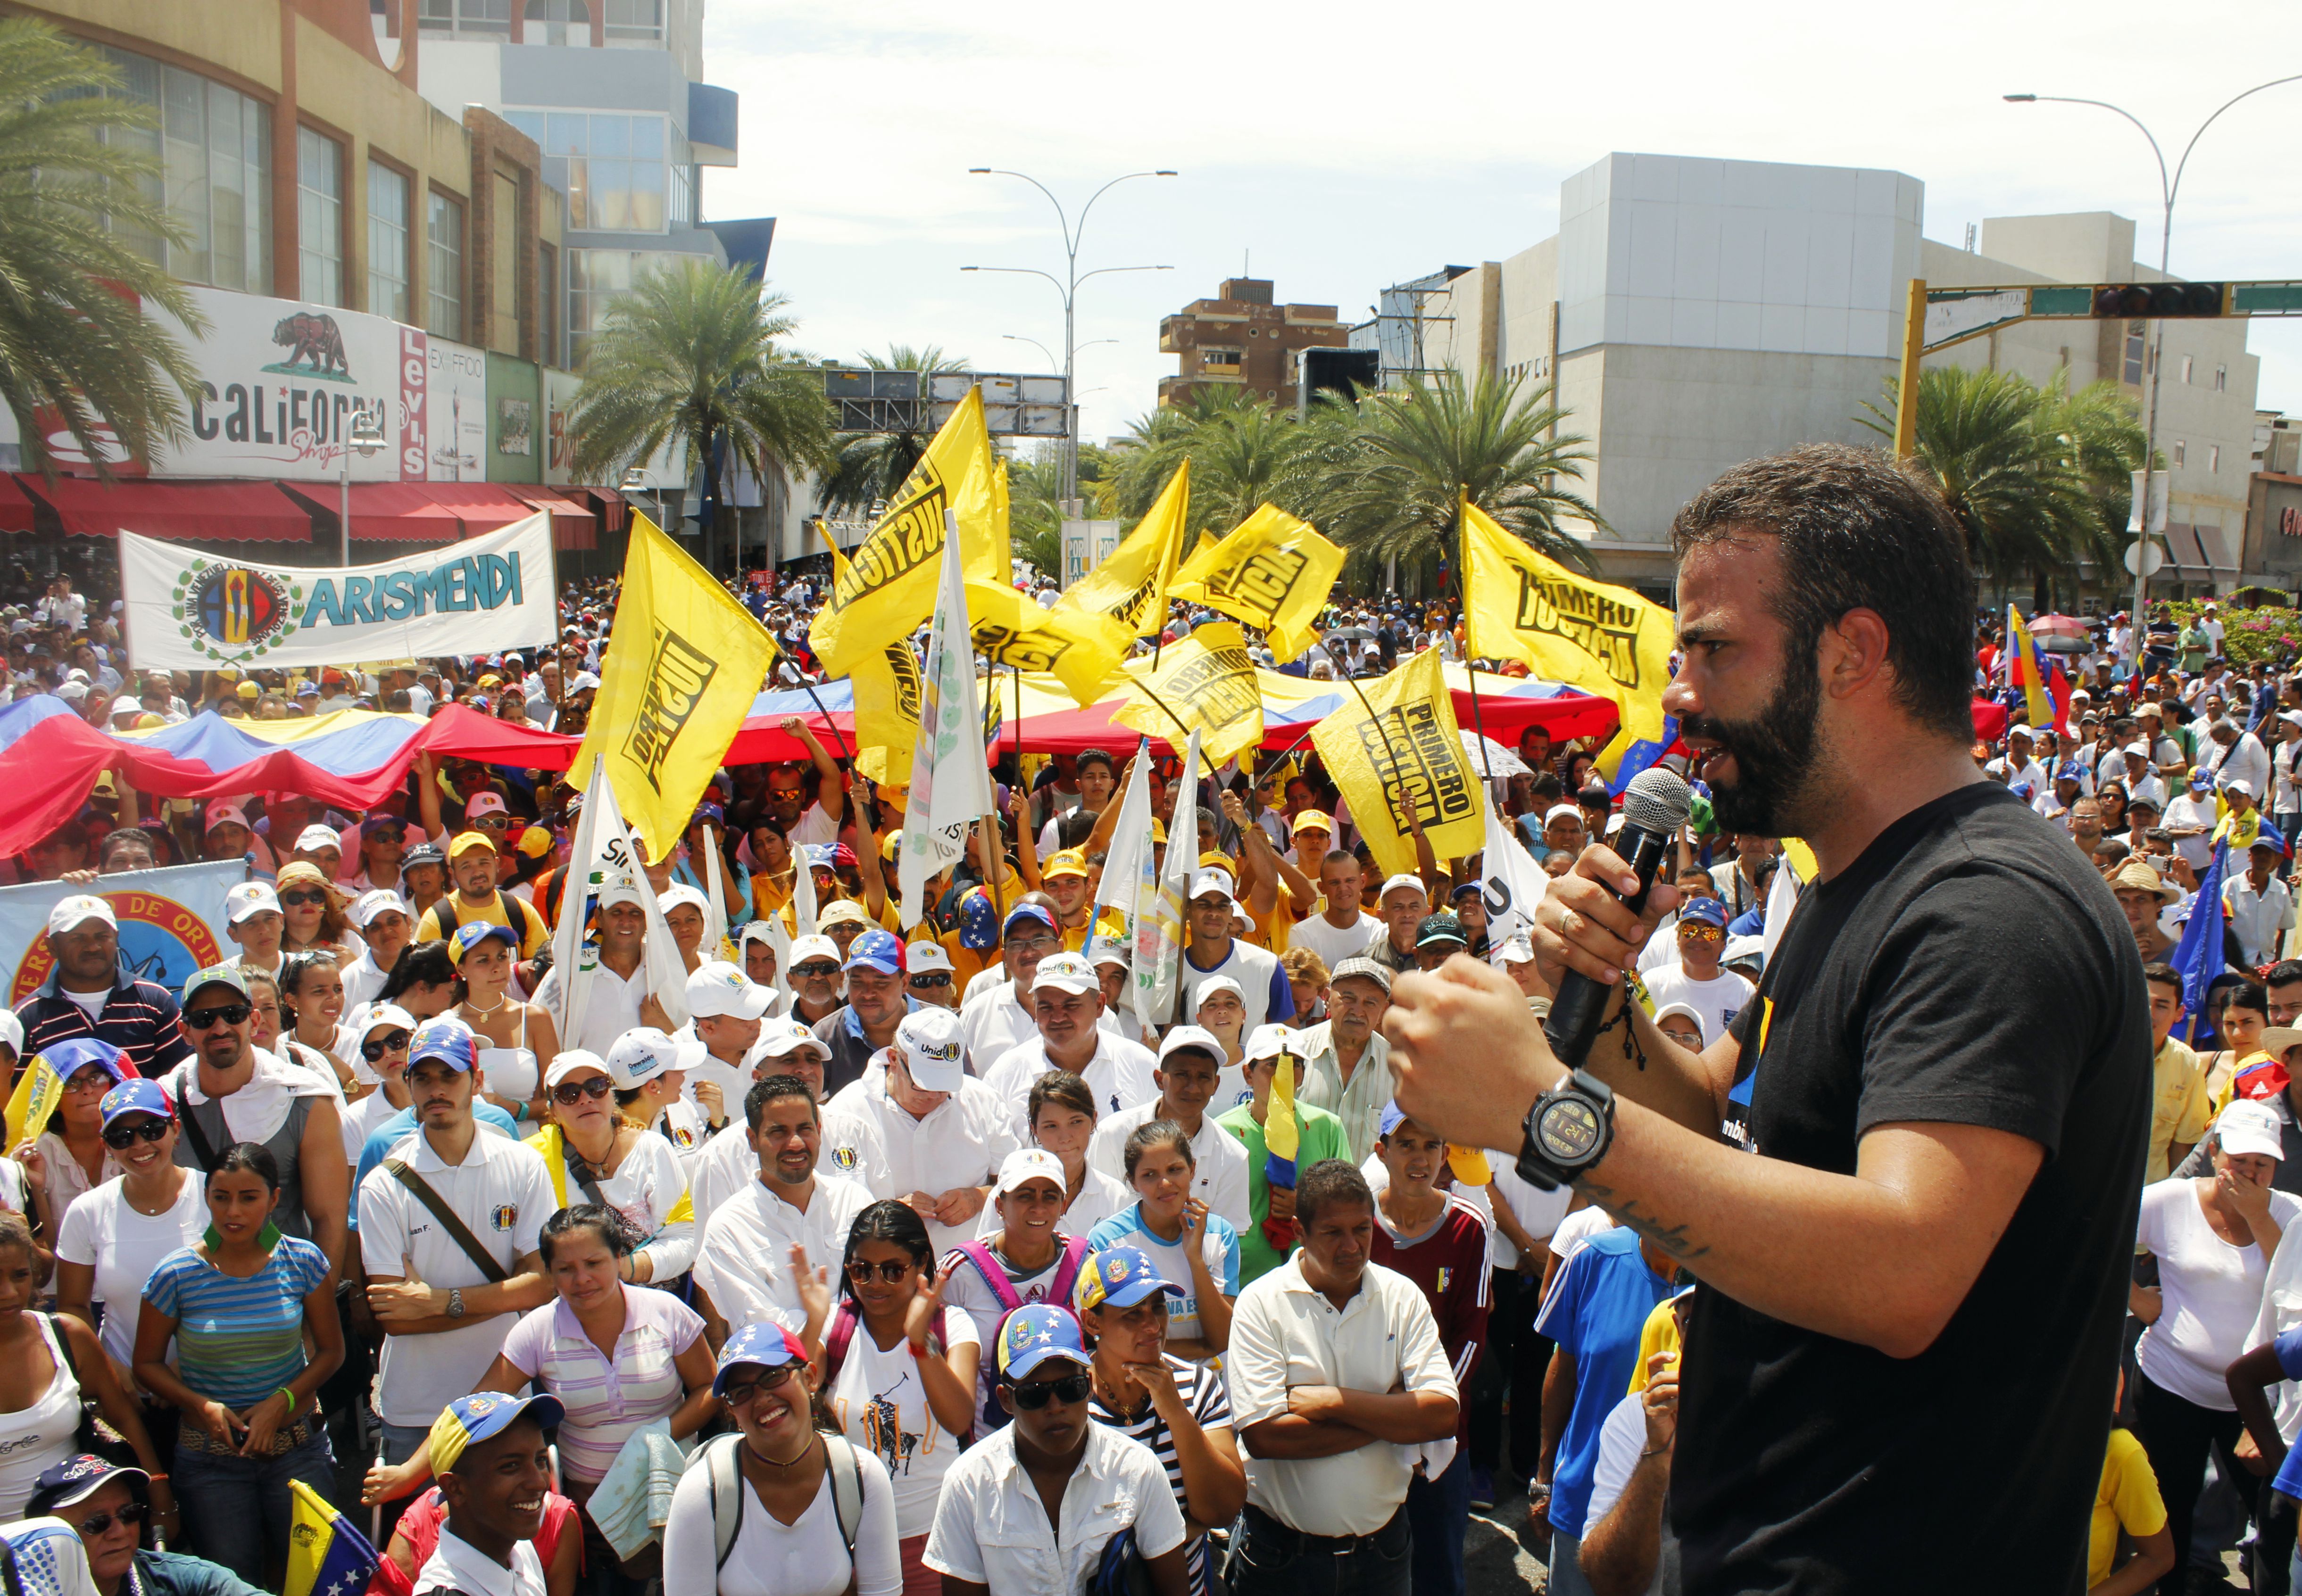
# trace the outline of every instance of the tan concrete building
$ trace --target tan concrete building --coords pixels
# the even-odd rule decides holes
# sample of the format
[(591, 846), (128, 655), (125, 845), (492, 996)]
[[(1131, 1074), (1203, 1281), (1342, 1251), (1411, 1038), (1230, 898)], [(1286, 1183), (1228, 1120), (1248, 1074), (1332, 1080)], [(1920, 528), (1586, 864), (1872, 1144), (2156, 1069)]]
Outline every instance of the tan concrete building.
[(1264, 400), (1290, 409), (1296, 402), (1296, 390), (1288, 356), (1304, 348), (1344, 348), (1349, 336), (1332, 305), (1275, 305), (1273, 281), (1245, 278), (1223, 281), (1215, 298), (1199, 299), (1161, 320), (1160, 351), (1180, 356), (1180, 371), (1159, 382), (1160, 405), (1183, 404), (1201, 386), (1234, 385)]

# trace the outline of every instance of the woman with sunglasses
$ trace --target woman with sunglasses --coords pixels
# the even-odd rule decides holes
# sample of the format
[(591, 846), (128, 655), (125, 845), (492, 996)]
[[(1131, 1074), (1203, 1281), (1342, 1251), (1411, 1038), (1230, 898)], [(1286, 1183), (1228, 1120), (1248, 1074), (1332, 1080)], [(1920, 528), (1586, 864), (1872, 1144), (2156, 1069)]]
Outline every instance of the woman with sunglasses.
[[(816, 1377), (800, 1342), (776, 1323), (756, 1323), (735, 1331), (720, 1351), (712, 1391), (724, 1404), (739, 1433), (711, 1441), (692, 1459), (675, 1492), (663, 1538), (663, 1590), (685, 1596), (898, 1596), (903, 1589), (893, 1490), (887, 1470), (873, 1453), (819, 1432), (814, 1419)], [(731, 1449), (738, 1489), (735, 1537), (724, 1560), (718, 1555), (713, 1492), (715, 1449)], [(833, 1468), (850, 1470), (860, 1491), (860, 1512), (851, 1526), (840, 1522)]]
[(283, 1030), (273, 1050), (289, 1061), (301, 1065), (332, 1086), (346, 1104), (370, 1092), (373, 1085), (363, 1083), (350, 1066), (349, 1056), (355, 1056), (351, 1038), (340, 1022), (344, 1008), (344, 990), (340, 958), (331, 950), (288, 954), (280, 979)]
[[(136, 1078), (115, 1088), (101, 1100), (102, 1138), (123, 1173), (91, 1190), (67, 1210), (56, 1247), (57, 1308), (97, 1328), (93, 1305), (100, 1302), (105, 1309), (98, 1337), (121, 1381), (132, 1393), (138, 1390), (130, 1373), (144, 1285), (163, 1258), (198, 1240), (209, 1220), (196, 1172), (172, 1162), (180, 1130), (172, 1104), (157, 1082)], [(164, 1405), (148, 1405), (144, 1418), (157, 1444), (172, 1442), (175, 1410)]]
[(1134, 1130), (1122, 1147), (1125, 1172), (1138, 1202), (1096, 1226), (1088, 1238), (1091, 1252), (1120, 1245), (1139, 1248), (1155, 1260), (1163, 1277), (1184, 1288), (1169, 1308), (1167, 1348), (1172, 1356), (1202, 1362), (1220, 1357), (1228, 1348), (1232, 1307), (1239, 1290), (1239, 1240), (1231, 1225), (1193, 1194), (1197, 1158), (1189, 1136), (1174, 1120), (1153, 1120)]
[(343, 1359), (343, 1338), (326, 1256), (315, 1243), (281, 1233), (271, 1221), (280, 1197), (280, 1171), (272, 1153), (260, 1144), (239, 1142), (223, 1148), (205, 1182), (209, 1227), (204, 1237), (162, 1259), (146, 1285), (134, 1344), (134, 1373), (145, 1389), (175, 1404), (183, 1416), (175, 1441), (174, 1469), (196, 1550), (254, 1584), (264, 1581), (266, 1563), (286, 1555), (292, 1514), (291, 1480), (325, 1494), (333, 1490), (335, 1466), (315, 1394)]
[(43, 1051), (48, 1063), (63, 1079), (63, 1090), (46, 1130), (12, 1150), (32, 1194), (42, 1236), (52, 1239), (59, 1235), (63, 1216), (80, 1196), (122, 1173), (122, 1166), (104, 1142), (101, 1105), (106, 1094), (134, 1073), (115, 1046), (95, 1037), (81, 1037), (50, 1046)]
[(329, 881), (317, 865), (298, 860), (281, 868), (274, 887), (285, 921), (281, 945), (283, 955), (322, 949), (340, 953), (347, 961), (356, 953), (357, 945)]
[(404, 1079), (408, 1046), (419, 1021), (407, 1011), (393, 1004), (381, 1002), (355, 1010), (346, 1032), (354, 1038), (349, 1046), (357, 1066), (375, 1079), (377, 1087), (341, 1111), (340, 1117), (348, 1161), (356, 1163), (369, 1137), (391, 1117), (407, 1105), (410, 1097)]
[(515, 996), (512, 983), (518, 947), (517, 934), (504, 925), (475, 921), (458, 928), (447, 941), (457, 978), (455, 1017), (471, 1028), (480, 1043), (479, 1063), (484, 1073), (487, 1100), (523, 1121), (542, 1121), (546, 1105), (537, 1061), (558, 1054), (559, 1040), (551, 1016), (542, 1006)]
[(836, 1308), (815, 1271), (794, 1263), (811, 1323), (824, 1325), (820, 1340), (807, 1340), (810, 1360), (831, 1416), (855, 1448), (877, 1456), (891, 1475), (904, 1596), (937, 1596), (941, 1582), (921, 1560), (944, 1477), (971, 1432), (981, 1340), (972, 1320), (962, 1308), (945, 1305), (926, 1222), (903, 1202), (890, 1199), (876, 1202), (858, 1214), (848, 1233)]
[(547, 1077), (550, 1123), (527, 1142), (542, 1155), (560, 1202), (600, 1204), (620, 1216), (632, 1241), (618, 1266), (618, 1278), (637, 1284), (671, 1284), (687, 1273), (700, 1241), (684, 1166), (670, 1142), (621, 1113), (613, 1097), (613, 1080), (603, 1060), (587, 1052), (571, 1051), (557, 1056)]
[[(561, 1400), (566, 1415), (558, 1432), (561, 1491), (579, 1507), (587, 1502), (629, 1436), (651, 1423), (667, 1419), (673, 1440), (686, 1440), (715, 1414), (712, 1359), (700, 1315), (670, 1293), (628, 1289), (629, 1235), (621, 1215), (612, 1208), (583, 1202), (555, 1213), (540, 1232), (540, 1256), (556, 1290), (555, 1300), (523, 1314), (475, 1390), (515, 1394), (532, 1386)], [(635, 1596), (656, 1573), (656, 1557), (645, 1551), (621, 1566), (587, 1512), (583, 1518), (587, 1566), (616, 1572), (591, 1587), (603, 1596)], [(374, 1466), (366, 1476), (362, 1499), (371, 1504), (404, 1497), (432, 1474), (428, 1440), (403, 1465)]]
[(190, 1555), (151, 1550), (152, 1481), (143, 1469), (118, 1466), (85, 1452), (44, 1470), (26, 1508), (27, 1516), (61, 1517), (79, 1533), (87, 1558), (92, 1586), (97, 1596), (261, 1596), (259, 1591), (218, 1566)]

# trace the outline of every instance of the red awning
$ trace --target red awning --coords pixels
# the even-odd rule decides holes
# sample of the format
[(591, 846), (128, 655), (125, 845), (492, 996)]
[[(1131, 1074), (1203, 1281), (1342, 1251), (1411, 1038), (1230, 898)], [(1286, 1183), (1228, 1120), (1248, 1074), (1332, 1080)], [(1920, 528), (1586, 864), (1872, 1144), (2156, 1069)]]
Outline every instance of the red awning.
[(598, 486), (587, 486), (571, 491), (571, 496), (579, 495), (589, 500), (600, 515), (601, 530), (611, 533), (621, 530), (625, 525), (626, 508), (623, 496), (615, 490)]
[(510, 490), (498, 484), (483, 483), (429, 483), (409, 485), (419, 487), (436, 505), (461, 518), (465, 537), (481, 536), (532, 516), (535, 508)]
[(55, 508), (65, 533), (110, 538), (123, 530), (169, 541), (225, 541), (310, 542), (312, 529), (308, 510), (270, 482), (122, 481), (107, 485), (92, 479), (64, 477), (52, 484), (19, 475), (15, 483), (32, 497)]
[(555, 549), (584, 550), (597, 548), (597, 523), (593, 511), (548, 489), (522, 486), (513, 491), (534, 508), (547, 511), (550, 515)]
[[(353, 483), (350, 493), (353, 541), (407, 541), (437, 545), (458, 542), (463, 534), (462, 522), (455, 510), (439, 504), (425, 483)], [(339, 491), (316, 484), (281, 484), (291, 496), (332, 520), (339, 512)]]
[(13, 479), (0, 475), (0, 532), (29, 533), (35, 530), (34, 506)]

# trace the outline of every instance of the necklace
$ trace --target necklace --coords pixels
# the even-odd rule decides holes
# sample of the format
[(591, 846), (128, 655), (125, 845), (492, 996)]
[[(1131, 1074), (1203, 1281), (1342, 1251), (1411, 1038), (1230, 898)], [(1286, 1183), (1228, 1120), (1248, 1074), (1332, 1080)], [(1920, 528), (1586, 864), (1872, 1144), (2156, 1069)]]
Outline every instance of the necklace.
[(816, 1432), (811, 1430), (801, 1451), (788, 1460), (778, 1460), (761, 1453), (746, 1439), (744, 1442), (745, 1449), (752, 1458), (765, 1466), (779, 1469), (789, 1469), (805, 1460), (813, 1451), (816, 1442)]
[(494, 1005), (483, 1008), (473, 1002), (468, 995), (462, 1002), (461, 1006), (476, 1015), (483, 1015), (491, 1014), (503, 1009), (509, 1000), (508, 988)]

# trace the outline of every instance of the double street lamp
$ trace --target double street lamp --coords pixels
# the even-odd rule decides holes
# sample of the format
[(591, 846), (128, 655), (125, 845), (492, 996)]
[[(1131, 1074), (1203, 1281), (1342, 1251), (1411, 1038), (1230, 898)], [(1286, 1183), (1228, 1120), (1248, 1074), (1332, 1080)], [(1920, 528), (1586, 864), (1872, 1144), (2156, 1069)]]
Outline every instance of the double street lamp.
[(1077, 497), (1077, 405), (1071, 389), (1075, 376), (1075, 304), (1079, 287), (1094, 276), (1133, 272), (1172, 270), (1168, 265), (1102, 268), (1080, 273), (1077, 265), (1085, 221), (1096, 200), (1117, 183), (1145, 177), (1171, 178), (1179, 175), (1172, 168), (1126, 173), (1103, 183), (1081, 206), (1076, 223), (1046, 185), (1027, 174), (1004, 169), (979, 167), (968, 169), (972, 175), (1001, 175), (1017, 178), (1038, 189), (1056, 210), (1066, 257), (1066, 274), (1063, 278), (1032, 268), (968, 265), (959, 268), (964, 272), (990, 272), (1041, 276), (1055, 287), (1062, 298), (1064, 319), (1064, 355), (1062, 370), (1065, 382), (1066, 411), (1062, 465), (1062, 495), (1066, 500)]

